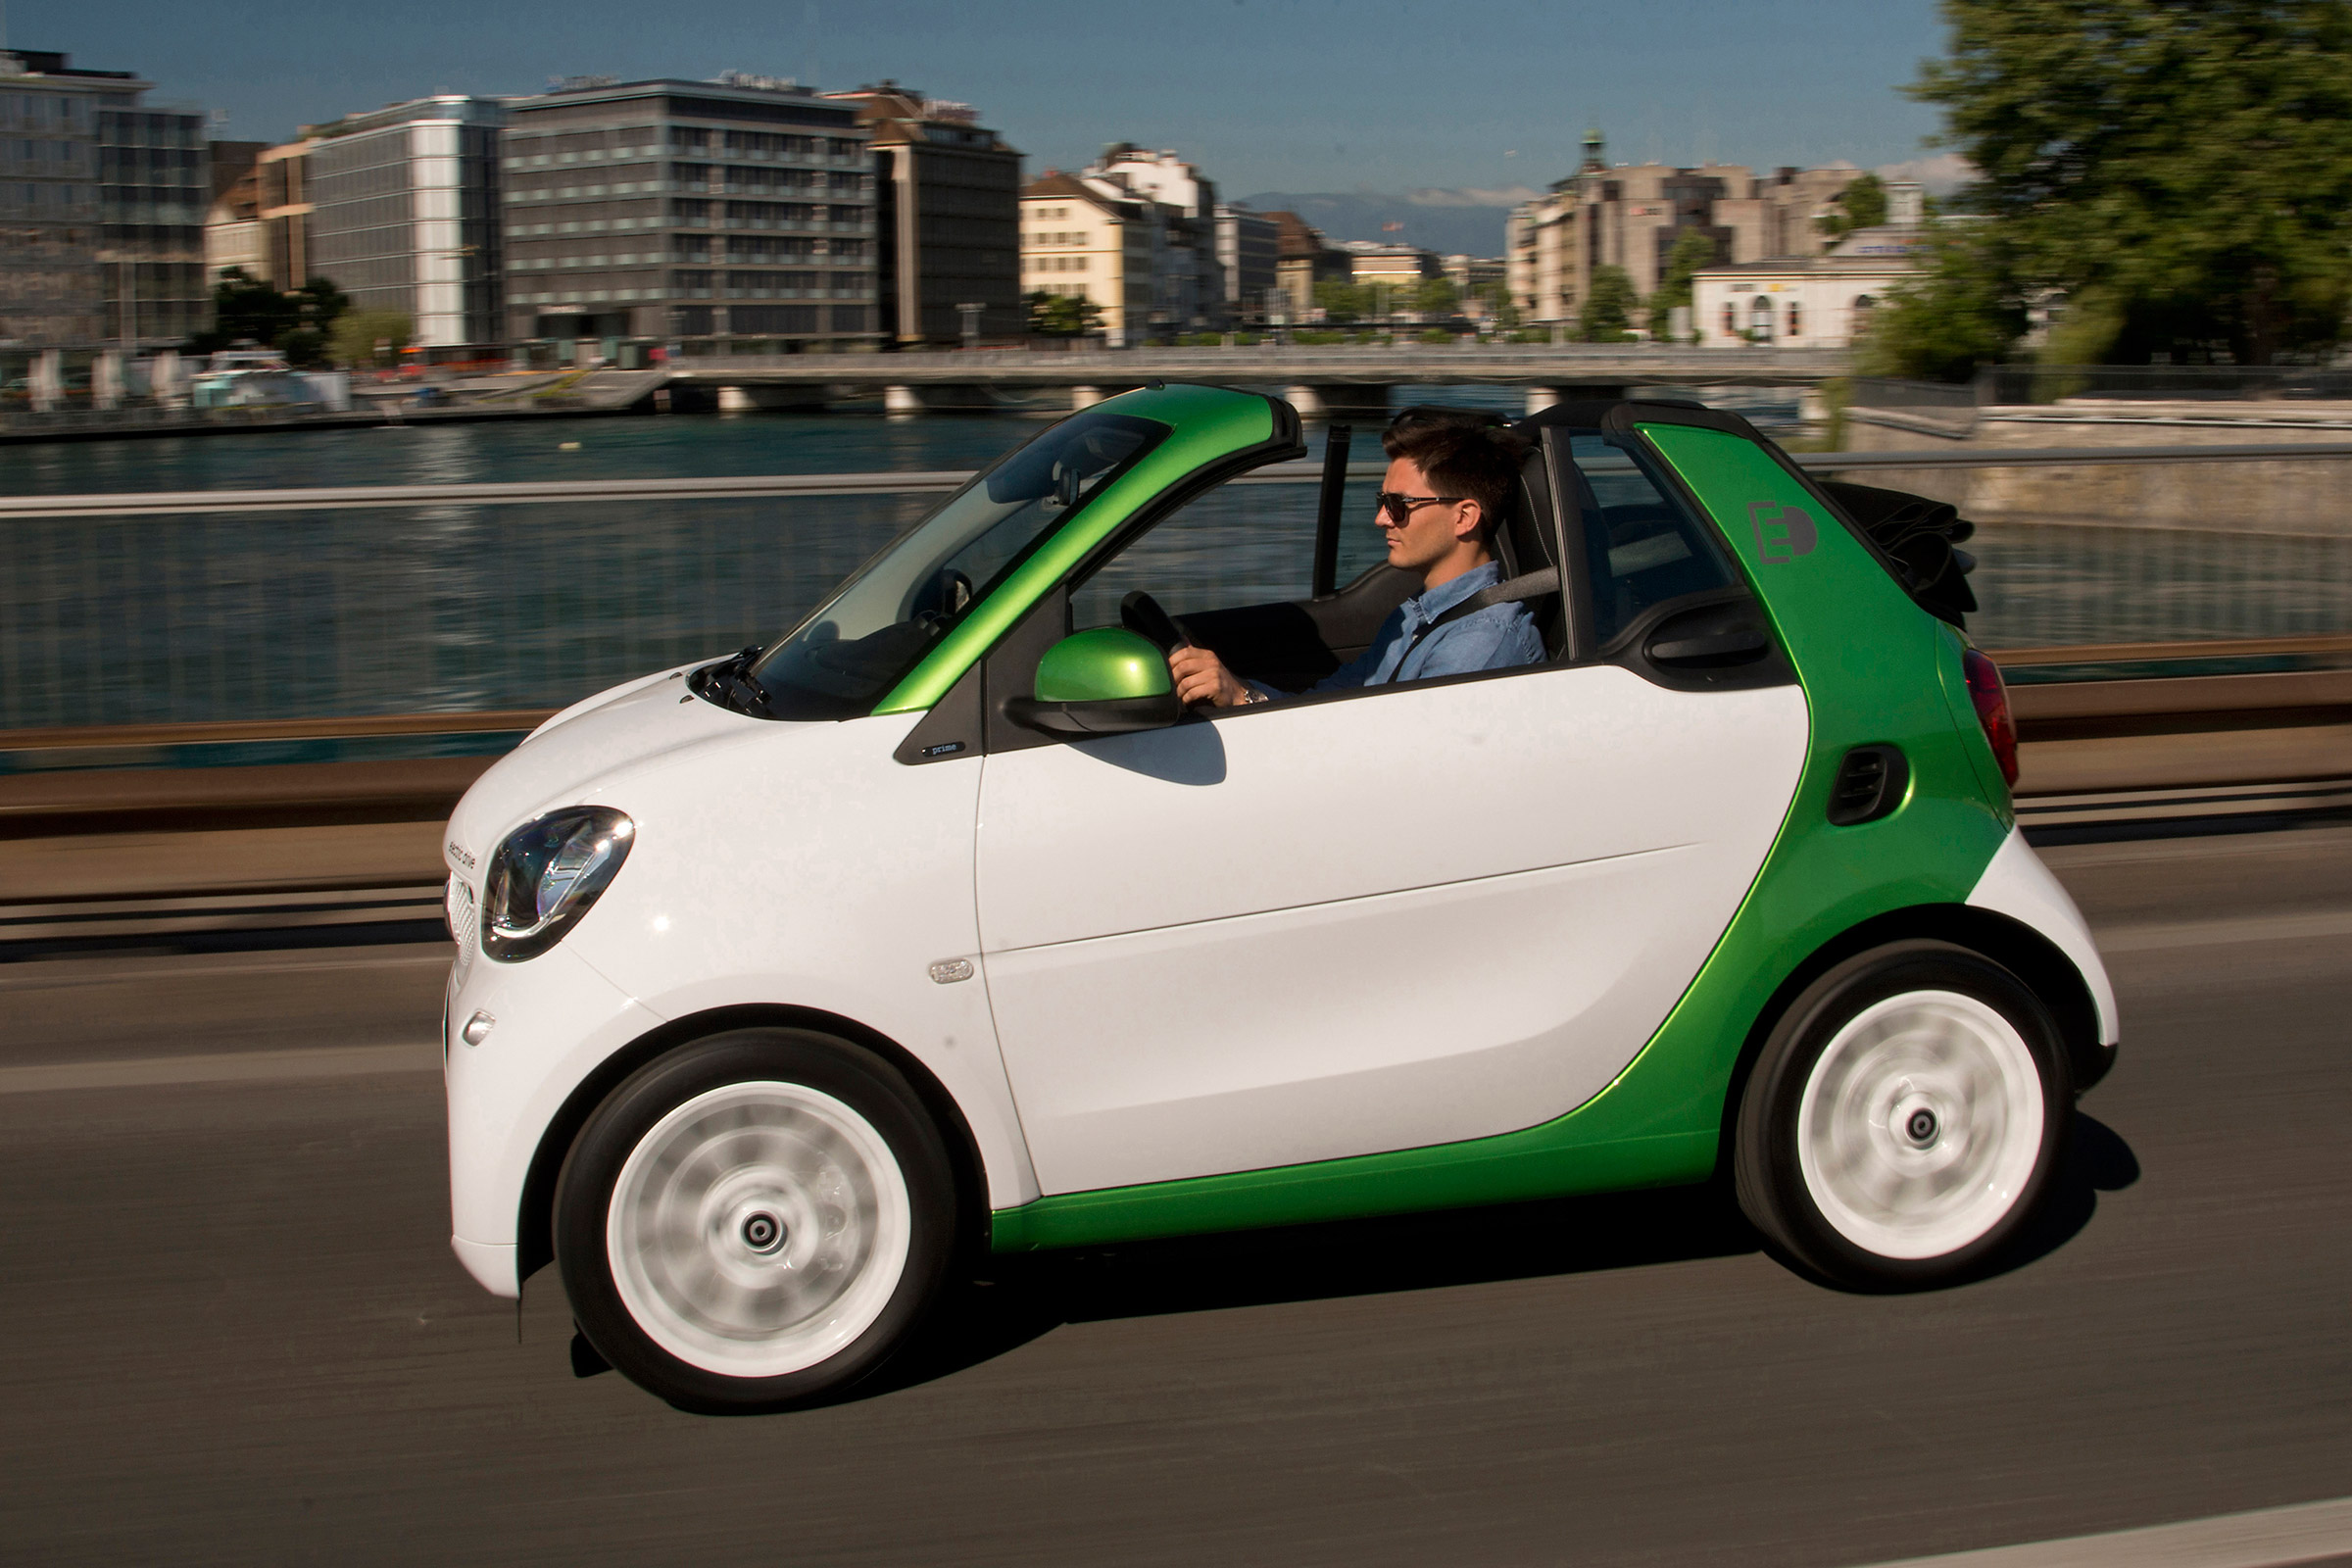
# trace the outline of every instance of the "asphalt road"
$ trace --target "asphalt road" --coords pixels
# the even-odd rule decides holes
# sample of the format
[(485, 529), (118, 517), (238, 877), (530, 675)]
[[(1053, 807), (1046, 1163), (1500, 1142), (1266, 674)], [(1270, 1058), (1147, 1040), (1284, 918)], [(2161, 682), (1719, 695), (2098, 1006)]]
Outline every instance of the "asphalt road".
[(441, 955), (418, 948), (0, 965), (0, 1558), (12, 1563), (788, 1561), (792, 1563), (1861, 1563), (2333, 1497), (2352, 1492), (2352, 831), (2328, 831), (2071, 848), (2051, 856), (2107, 937), (2127, 1014), (2124, 1063), (2087, 1101), (2061, 1200), (2028, 1256), (2008, 1272), (1942, 1294), (1878, 1298), (1824, 1290), (1776, 1264), (1709, 1193), (1661, 1194), (1135, 1248), (1030, 1263), (969, 1297), (967, 1333), (889, 1389), (818, 1412), (727, 1421), (681, 1416), (612, 1375), (574, 1379), (560, 1288), (542, 1274), (520, 1312), (476, 1291), (447, 1252), (439, 1082), (427, 1063)]

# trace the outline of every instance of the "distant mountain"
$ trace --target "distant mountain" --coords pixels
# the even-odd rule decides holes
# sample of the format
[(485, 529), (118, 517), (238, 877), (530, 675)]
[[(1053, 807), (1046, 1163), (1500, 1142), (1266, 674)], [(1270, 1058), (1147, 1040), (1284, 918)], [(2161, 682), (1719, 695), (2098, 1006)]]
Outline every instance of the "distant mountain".
[(1259, 212), (1286, 210), (1297, 213), (1335, 241), (1355, 240), (1411, 244), (1441, 254), (1464, 253), (1494, 259), (1503, 256), (1505, 219), (1509, 208), (1540, 194), (1525, 187), (1498, 188), (1427, 188), (1399, 194), (1370, 192), (1331, 193), (1263, 192), (1238, 199)]

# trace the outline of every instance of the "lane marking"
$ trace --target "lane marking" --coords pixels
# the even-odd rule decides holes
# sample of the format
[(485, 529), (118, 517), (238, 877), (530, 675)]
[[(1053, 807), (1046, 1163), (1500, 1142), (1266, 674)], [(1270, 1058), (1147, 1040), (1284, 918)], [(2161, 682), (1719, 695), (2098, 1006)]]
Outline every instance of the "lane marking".
[(2327, 909), (2314, 911), (2192, 921), (2151, 922), (2092, 930), (2094, 939), (2102, 954), (2160, 951), (2255, 943), (2352, 937), (2352, 910)]
[(2352, 1552), (2352, 1498), (2339, 1498), (2138, 1529), (1875, 1564), (1872, 1568), (2287, 1568)]
[(442, 1060), (438, 1042), (352, 1047), (310, 1048), (0, 1067), (0, 1095), (74, 1090), (114, 1089), (226, 1082), (279, 1081), (404, 1073), (440, 1072)]

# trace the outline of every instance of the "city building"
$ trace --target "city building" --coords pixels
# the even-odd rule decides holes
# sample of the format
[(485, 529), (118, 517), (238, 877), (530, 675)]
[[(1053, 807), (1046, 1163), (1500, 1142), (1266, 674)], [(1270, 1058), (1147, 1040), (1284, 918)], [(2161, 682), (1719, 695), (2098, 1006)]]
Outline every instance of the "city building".
[(205, 276), (208, 284), (218, 284), (224, 272), (234, 269), (257, 280), (269, 280), (269, 259), (264, 225), (260, 216), (260, 180), (258, 161), (268, 143), (213, 141), (210, 145), (212, 200), (205, 222)]
[(397, 312), (412, 318), (414, 345), (430, 361), (485, 359), (499, 352), (503, 323), (498, 154), (505, 110), (499, 100), (441, 94), (306, 128), (310, 144), (303, 175), (310, 207), (308, 270), (279, 281), (280, 288), (296, 288), (313, 272), (336, 283), (356, 310)]
[(1274, 310), (1279, 287), (1280, 226), (1270, 215), (1256, 213), (1243, 204), (1219, 203), (1214, 207), (1215, 254), (1221, 271), (1226, 323), (1232, 326), (1262, 326)]
[(1020, 280), (1020, 154), (980, 124), (975, 110), (964, 104), (929, 98), (887, 79), (882, 84), (825, 96), (855, 104), (872, 138), (877, 199), (877, 275), (881, 331), (904, 347), (952, 346), (971, 334), (983, 340), (1004, 340), (1026, 331)]
[(284, 292), (298, 289), (317, 273), (312, 255), (313, 205), (309, 188), (309, 156), (318, 143), (307, 139), (269, 148), (258, 155), (255, 168), (264, 268), (258, 275)]
[(509, 340), (569, 360), (580, 340), (597, 339), (593, 352), (630, 364), (658, 344), (689, 356), (875, 347), (880, 341), (872, 140), (856, 105), (831, 101), (789, 81), (731, 73), (715, 81), (579, 79), (548, 94), (511, 102), (504, 161)]
[(1821, 255), (1828, 243), (1816, 221), (1835, 211), (1835, 200), (1862, 172), (1847, 163), (1810, 171), (1784, 167), (1762, 177), (1745, 166), (1710, 165), (1689, 168), (1658, 164), (1609, 166), (1599, 130), (1587, 133), (1584, 162), (1577, 172), (1553, 183), (1549, 194), (1514, 209), (1507, 222), (1506, 280), (1513, 300), (1530, 323), (1570, 322), (1578, 317), (1596, 268), (1613, 265), (1630, 274), (1637, 292), (1646, 297), (1662, 283), (1674, 246), (1686, 231), (1696, 229), (1713, 240), (1719, 260), (1728, 266)]
[(1264, 215), (1277, 225), (1277, 285), (1291, 322), (1306, 319), (1315, 308), (1314, 287), (1325, 281), (1349, 281), (1352, 276), (1352, 256), (1329, 243), (1323, 232), (1290, 211), (1276, 211)]
[(13, 348), (75, 350), (171, 346), (206, 324), (210, 307), (202, 248), (210, 180), (202, 113), (142, 103), (152, 84), (130, 73), (74, 69), (61, 52), (21, 50), (0, 54), (0, 344)]
[(1157, 298), (1154, 279), (1165, 222), (1155, 202), (1107, 194), (1100, 183), (1050, 169), (1020, 191), (1023, 294), (1046, 293), (1092, 302), (1099, 309), (1099, 325), (1106, 340), (1116, 346), (1143, 341)]
[(1853, 231), (1838, 239), (1823, 256), (1767, 260), (1702, 270), (1693, 274), (1693, 325), (1702, 347), (1730, 347), (1751, 342), (1791, 347), (1849, 348), (1868, 326), (1871, 312), (1885, 302), (1888, 290), (1919, 274), (1923, 243), (1917, 185), (1890, 188), (1890, 212), (1902, 212), (1908, 222)]
[(1153, 252), (1152, 296), (1146, 325), (1151, 336), (1225, 327), (1227, 292), (1217, 252), (1215, 185), (1174, 151), (1150, 152), (1120, 141), (1107, 146), (1101, 157), (1078, 175), (1110, 199), (1142, 202), (1152, 207), (1160, 231)]

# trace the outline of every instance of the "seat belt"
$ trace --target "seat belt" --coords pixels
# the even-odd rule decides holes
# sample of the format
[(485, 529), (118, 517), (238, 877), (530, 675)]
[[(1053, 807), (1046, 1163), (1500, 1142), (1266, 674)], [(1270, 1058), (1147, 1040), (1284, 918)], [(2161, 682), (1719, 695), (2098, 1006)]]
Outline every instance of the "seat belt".
[(1494, 606), (1510, 603), (1525, 603), (1560, 592), (1560, 577), (1557, 568), (1545, 567), (1500, 581), (1475, 593), (1421, 625), (1409, 640), (1396, 667), (1401, 670), (1403, 662), (1423, 638), (1441, 627)]

